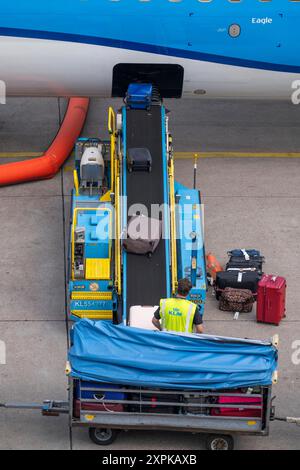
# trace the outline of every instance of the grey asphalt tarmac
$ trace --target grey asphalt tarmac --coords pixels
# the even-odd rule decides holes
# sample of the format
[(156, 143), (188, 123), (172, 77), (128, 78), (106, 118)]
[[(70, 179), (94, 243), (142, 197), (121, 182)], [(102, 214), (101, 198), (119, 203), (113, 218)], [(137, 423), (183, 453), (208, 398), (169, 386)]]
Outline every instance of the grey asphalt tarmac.
[[(0, 365), (0, 402), (12, 401), (39, 402), (45, 399), (66, 399), (67, 394), (64, 370), (68, 344), (67, 325), (65, 313), (65, 281), (64, 260), (68, 234), (68, 216), (72, 183), (72, 159), (68, 160), (64, 169), (52, 180), (0, 189), (0, 240), (1, 254), (0, 277), (0, 340), (5, 342), (7, 355), (6, 365)], [(300, 318), (299, 314), (300, 294), (299, 254), (300, 236), (300, 159), (276, 158), (211, 158), (199, 160), (198, 185), (202, 192), (205, 211), (206, 250), (214, 252), (224, 263), (228, 249), (244, 246), (261, 249), (266, 258), (266, 272), (286, 276), (288, 283), (287, 317), (279, 327), (256, 324), (254, 312), (234, 321), (232, 315), (218, 310), (215, 299), (209, 294), (205, 316), (206, 333), (266, 339), (277, 333), (281, 336), (279, 382), (274, 388), (278, 416), (300, 416), (300, 366), (292, 362), (294, 341), (300, 341)], [(247, 101), (183, 101), (167, 101), (176, 151), (273, 152), (300, 152), (300, 108), (287, 103)], [(7, 105), (0, 107), (0, 165), (17, 159), (4, 157), (6, 152), (41, 152), (47, 148), (57, 131), (59, 123), (58, 101), (54, 99), (9, 99)], [(0, 410), (0, 449), (95, 449), (84, 429), (69, 430), (67, 417), (45, 418), (36, 412)], [(145, 432), (122, 433), (111, 449), (204, 449), (204, 442), (201, 436), (179, 433)], [(299, 449), (300, 428), (280, 422), (271, 423), (270, 437), (238, 437), (235, 444), (237, 449)], [(112, 103), (117, 110), (120, 101), (93, 100), (83, 135), (106, 137), (107, 108)], [(183, 183), (191, 186), (193, 175), (193, 160), (176, 160), (176, 178)], [(60, 107), (62, 114), (66, 103), (61, 99)]]

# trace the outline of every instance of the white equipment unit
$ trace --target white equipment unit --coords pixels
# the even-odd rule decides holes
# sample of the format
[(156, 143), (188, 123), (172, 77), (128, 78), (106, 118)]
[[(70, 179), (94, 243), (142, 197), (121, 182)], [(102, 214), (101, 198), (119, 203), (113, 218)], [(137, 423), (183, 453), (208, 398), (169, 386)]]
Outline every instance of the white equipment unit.
[(105, 167), (104, 160), (102, 154), (102, 145), (93, 147), (89, 147), (85, 149), (81, 159), (80, 168), (81, 186), (85, 188), (96, 185), (97, 187), (101, 187), (103, 182)]
[(129, 326), (133, 327), (150, 330), (156, 330), (156, 328), (153, 324), (152, 321), (155, 311), (160, 307), (156, 306), (142, 306), (138, 305), (140, 306), (132, 306), (130, 309)]

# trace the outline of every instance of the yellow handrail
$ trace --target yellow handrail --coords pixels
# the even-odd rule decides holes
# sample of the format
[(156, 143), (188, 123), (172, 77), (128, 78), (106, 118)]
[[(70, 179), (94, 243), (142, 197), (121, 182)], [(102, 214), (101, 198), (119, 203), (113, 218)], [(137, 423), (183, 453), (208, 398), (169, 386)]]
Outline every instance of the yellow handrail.
[(172, 292), (174, 296), (177, 291), (178, 284), (177, 265), (177, 248), (176, 213), (175, 201), (174, 174), (174, 164), (173, 159), (171, 159), (169, 169), (169, 176), (170, 198), (170, 214), (171, 236), (171, 268), (172, 288)]
[(107, 207), (98, 207), (96, 208), (75, 208), (73, 214), (72, 236), (71, 262), (72, 281), (73, 280), (75, 280), (74, 270), (75, 258), (75, 232), (77, 224), (77, 220), (78, 212), (96, 211), (106, 211), (110, 212), (109, 236), (109, 256), (111, 259), (111, 251), (112, 229), (112, 225), (111, 208)]
[(121, 295), (122, 284), (121, 279), (121, 250), (120, 241), (121, 237), (120, 214), (120, 173), (119, 162), (116, 155), (116, 140), (117, 136), (116, 127), (116, 116), (114, 111), (112, 107), (109, 107), (108, 116), (108, 130), (111, 137), (111, 190), (115, 195), (115, 286), (119, 295)]
[(120, 204), (120, 173), (119, 162), (116, 158), (115, 173), (116, 177), (115, 192), (115, 284), (118, 294), (121, 295), (122, 284), (121, 277), (121, 248), (120, 244), (121, 234), (121, 227)]
[(116, 128), (115, 112), (114, 111), (112, 107), (109, 107), (108, 114), (108, 130), (110, 134), (115, 134)]
[(76, 169), (74, 169), (73, 175), (74, 179), (74, 183), (75, 191), (77, 198), (79, 195), (79, 182), (78, 173)]

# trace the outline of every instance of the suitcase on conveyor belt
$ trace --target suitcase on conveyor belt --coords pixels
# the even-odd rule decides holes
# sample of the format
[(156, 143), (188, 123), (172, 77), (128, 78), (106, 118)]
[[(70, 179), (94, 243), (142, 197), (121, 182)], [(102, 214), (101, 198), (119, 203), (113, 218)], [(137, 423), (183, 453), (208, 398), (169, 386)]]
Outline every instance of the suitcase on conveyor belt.
[(138, 83), (136, 84), (130, 84), (126, 96), (126, 103), (129, 108), (134, 109), (143, 109), (145, 110), (150, 108), (152, 99), (153, 85), (151, 84), (144, 84)]
[(143, 172), (151, 172), (152, 168), (152, 157), (150, 152), (149, 149), (145, 148), (130, 148), (128, 151), (127, 161), (128, 171), (130, 172), (134, 172), (138, 171)]
[(161, 238), (162, 234), (162, 222), (157, 219), (151, 218), (141, 215), (131, 217), (128, 223), (127, 232), (127, 238), (123, 242), (123, 246), (129, 254), (130, 253), (151, 256), (157, 248)]
[(258, 284), (257, 303), (257, 322), (279, 325), (281, 321), (286, 315), (285, 300), (286, 302), (286, 281), (284, 277), (269, 275), (264, 275)]
[(216, 282), (216, 298), (219, 299), (221, 292), (225, 290), (225, 288), (229, 287), (237, 289), (249, 289), (252, 293), (256, 293), (259, 280), (260, 280), (260, 274), (254, 271), (237, 271), (226, 271), (217, 273)]

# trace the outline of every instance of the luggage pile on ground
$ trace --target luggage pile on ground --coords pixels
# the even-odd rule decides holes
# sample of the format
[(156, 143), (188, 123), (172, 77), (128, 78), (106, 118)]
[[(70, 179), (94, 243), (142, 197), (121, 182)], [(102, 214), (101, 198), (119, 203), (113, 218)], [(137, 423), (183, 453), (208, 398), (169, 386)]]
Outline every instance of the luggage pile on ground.
[(265, 259), (258, 250), (252, 249), (235, 249), (228, 252), (229, 260), (226, 265), (225, 271), (217, 270), (215, 278), (215, 287), (216, 297), (219, 302), (219, 310), (226, 311), (244, 313), (251, 312), (255, 301), (257, 301), (257, 322), (279, 325), (280, 321), (285, 317), (286, 281), (283, 277), (271, 275), (265, 275), (263, 272), (263, 265)]
[(222, 272), (218, 272), (216, 276), (216, 282), (215, 286), (216, 292), (216, 297), (220, 302), (219, 309), (225, 311), (229, 311), (243, 313), (251, 312), (255, 301), (259, 282), (263, 274), (263, 268), (264, 258), (258, 250), (251, 249), (235, 249), (228, 252), (229, 260), (226, 265), (226, 270)]

